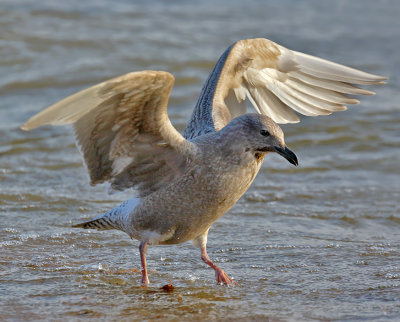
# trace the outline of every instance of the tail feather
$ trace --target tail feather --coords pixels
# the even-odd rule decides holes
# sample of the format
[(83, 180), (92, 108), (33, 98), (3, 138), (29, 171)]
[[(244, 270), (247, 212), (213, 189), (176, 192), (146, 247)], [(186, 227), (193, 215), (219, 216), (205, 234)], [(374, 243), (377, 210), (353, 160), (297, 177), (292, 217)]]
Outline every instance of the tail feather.
[(89, 221), (77, 224), (72, 226), (74, 228), (95, 229), (100, 230), (118, 229), (124, 231), (127, 224), (128, 218), (136, 206), (140, 203), (140, 199), (132, 198), (119, 206)]
[(76, 228), (93, 229), (102, 230), (119, 229), (119, 227), (115, 225), (116, 224), (111, 221), (111, 219), (105, 216), (100, 218), (74, 225), (71, 227)]

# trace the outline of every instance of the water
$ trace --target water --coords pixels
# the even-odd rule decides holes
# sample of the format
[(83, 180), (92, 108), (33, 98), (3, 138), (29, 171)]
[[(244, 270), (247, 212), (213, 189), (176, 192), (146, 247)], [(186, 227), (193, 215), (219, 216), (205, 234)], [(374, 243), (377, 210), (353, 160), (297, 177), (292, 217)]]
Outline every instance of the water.
[[(0, 320), (72, 320), (90, 318), (117, 320), (183, 319), (188, 320), (242, 319), (247, 320), (400, 320), (400, 175), (399, 84), (400, 4), (396, 1), (223, 1), (200, 1), (196, 2), (174, 1), (133, 4), (129, 1), (70, 1), (66, 2), (1, 0), (0, 5), (0, 283)], [(27, 134), (18, 127), (41, 109), (78, 90), (112, 77), (135, 70), (158, 69), (170, 71), (177, 77), (168, 111), (176, 128), (183, 130), (204, 81), (220, 54), (235, 40), (253, 37), (266, 37), (288, 47), (337, 61), (374, 73), (391, 77), (387, 86), (374, 88), (376, 96), (363, 98), (361, 105), (330, 117), (304, 118), (300, 124), (284, 126), (287, 144), (299, 155), (300, 167), (294, 168), (279, 156), (269, 156), (252, 187), (230, 212), (213, 225), (209, 235), (209, 255), (242, 286), (230, 288), (215, 285), (213, 272), (201, 262), (199, 251), (189, 244), (149, 248), (148, 263), (152, 285), (146, 289), (140, 287), (138, 243), (117, 231), (96, 232), (71, 229), (71, 224), (90, 218), (115, 206), (130, 196), (129, 192), (108, 196), (104, 187), (90, 187), (69, 127), (43, 127)], [(159, 289), (171, 280), (176, 289), (170, 294)]]

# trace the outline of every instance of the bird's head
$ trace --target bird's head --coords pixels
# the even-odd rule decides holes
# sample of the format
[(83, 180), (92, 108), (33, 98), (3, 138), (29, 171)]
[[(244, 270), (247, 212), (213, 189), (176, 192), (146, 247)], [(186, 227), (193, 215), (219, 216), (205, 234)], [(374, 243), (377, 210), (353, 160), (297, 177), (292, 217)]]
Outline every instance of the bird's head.
[(238, 123), (240, 130), (244, 135), (246, 142), (247, 148), (251, 150), (255, 155), (262, 153), (275, 152), (282, 156), (292, 164), (296, 166), (299, 164), (296, 155), (291, 150), (287, 148), (284, 139), (284, 134), (280, 127), (270, 118), (264, 115), (258, 114), (246, 114), (235, 119), (231, 122)]

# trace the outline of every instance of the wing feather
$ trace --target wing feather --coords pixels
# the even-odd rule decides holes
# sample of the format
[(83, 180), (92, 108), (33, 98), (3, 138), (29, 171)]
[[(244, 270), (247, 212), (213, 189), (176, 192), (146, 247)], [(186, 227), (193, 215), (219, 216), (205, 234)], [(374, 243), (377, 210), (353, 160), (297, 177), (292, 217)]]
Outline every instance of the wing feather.
[(328, 115), (330, 114), (330, 112), (312, 104), (296, 91), (282, 83), (274, 81), (266, 87), (273, 93), (285, 104), (297, 112), (307, 116)]
[(317, 88), (321, 88), (336, 92), (348, 94), (359, 95), (374, 95), (374, 92), (351, 85), (350, 84), (338, 81), (322, 79), (308, 75), (299, 71), (294, 71), (290, 73), (290, 78), (299, 80), (307, 84), (315, 86)]
[(265, 88), (258, 88), (248, 87), (248, 96), (250, 101), (253, 105), (257, 111), (259, 113), (267, 115), (270, 115), (279, 122), (285, 123), (292, 122), (298, 122), (298, 117), (293, 113), (291, 109), (280, 100), (267, 89)]
[[(354, 86), (354, 84), (368, 85), (383, 84), (387, 78), (371, 74), (323, 59), (288, 49), (266, 39), (259, 38), (239, 41), (230, 47), (221, 57), (214, 69), (211, 77), (204, 86), (190, 124), (191, 137), (201, 134), (201, 128), (213, 129), (217, 131), (229, 122), (238, 112), (244, 113), (243, 109), (237, 109), (238, 104), (248, 99), (258, 112), (269, 116), (278, 123), (294, 123), (299, 121), (298, 117), (293, 111), (308, 116), (328, 115), (333, 112), (346, 110), (346, 105), (360, 103), (349, 95), (373, 95), (374, 92)], [(195, 119), (201, 115), (204, 121), (201, 125)], [(212, 100), (212, 104), (201, 104)], [(213, 118), (206, 115), (213, 115)]]
[(186, 166), (187, 161), (193, 148), (193, 144), (185, 140), (171, 124), (167, 114), (167, 104), (174, 80), (173, 76), (169, 73), (157, 71), (145, 71), (126, 74), (94, 86), (72, 95), (56, 103), (30, 119), (22, 128), (28, 130), (46, 124), (58, 125), (73, 124), (77, 143), (83, 156), (90, 175), (91, 184), (96, 184), (108, 181), (113, 189), (120, 190), (128, 188), (136, 188), (141, 196), (147, 195), (181, 176)]
[(284, 83), (288, 86), (296, 90), (305, 94), (324, 101), (329, 102), (334, 105), (349, 104), (357, 104), (360, 102), (357, 100), (349, 97), (341, 93), (334, 91), (330, 91), (320, 87), (316, 87), (302, 82), (293, 78), (290, 78)]
[(375, 84), (382, 84), (387, 78), (380, 76), (371, 74), (352, 68), (310, 55), (294, 51), (293, 52), (295, 57), (297, 61), (301, 67), (301, 70), (309, 74), (326, 79), (330, 79), (342, 81), (350, 83), (370, 85)]

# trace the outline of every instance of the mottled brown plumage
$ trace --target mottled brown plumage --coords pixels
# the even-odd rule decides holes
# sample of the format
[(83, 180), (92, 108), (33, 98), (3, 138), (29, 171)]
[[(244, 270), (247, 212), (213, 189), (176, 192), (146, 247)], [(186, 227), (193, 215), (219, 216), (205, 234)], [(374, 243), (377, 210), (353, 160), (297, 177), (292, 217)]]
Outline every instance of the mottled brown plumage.
[[(46, 124), (60, 125), (73, 124), (76, 138), (89, 172), (92, 185), (108, 181), (115, 190), (135, 188), (140, 198), (133, 198), (108, 212), (75, 227), (105, 229), (119, 229), (139, 240), (142, 266), (142, 283), (147, 284), (146, 252), (148, 244), (175, 244), (191, 240), (201, 248), (201, 256), (204, 262), (214, 269), (218, 283), (230, 284), (234, 283), (221, 268), (212, 263), (206, 252), (207, 233), (212, 224), (232, 207), (248, 188), (257, 174), (267, 153), (276, 152), (297, 166), (297, 157), (285, 146), (283, 132), (276, 123), (291, 123), (300, 121), (294, 111), (307, 116), (326, 115), (346, 109), (345, 105), (359, 102), (346, 94), (374, 94), (352, 84), (382, 84), (386, 78), (370, 74), (291, 50), (265, 39), (246, 39), (238, 42), (228, 48), (218, 61), (205, 84), (183, 136), (172, 126), (167, 114), (167, 102), (175, 79), (170, 73), (158, 71), (146, 71), (130, 73), (104, 82), (70, 96), (51, 106), (30, 119), (22, 128), (28, 130)], [(246, 100), (250, 101), (259, 114), (246, 114)]]

